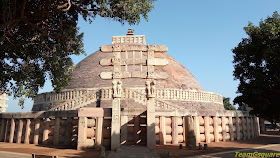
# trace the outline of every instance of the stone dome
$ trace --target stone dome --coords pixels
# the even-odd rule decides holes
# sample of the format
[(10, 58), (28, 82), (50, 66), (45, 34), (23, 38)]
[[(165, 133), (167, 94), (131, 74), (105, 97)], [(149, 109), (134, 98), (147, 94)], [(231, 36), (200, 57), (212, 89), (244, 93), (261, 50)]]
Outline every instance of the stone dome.
[[(113, 53), (104, 53), (99, 50), (85, 58), (78, 64), (76, 69), (73, 72), (70, 86), (66, 87), (66, 89), (85, 88), (95, 88), (110, 87), (112, 84), (112, 80), (105, 80), (100, 77), (101, 72), (108, 72), (113, 71), (113, 66), (101, 66), (100, 63), (101, 60), (107, 58), (113, 58)], [(164, 72), (167, 74), (167, 78), (163, 79), (157, 79), (157, 88), (173, 88), (191, 90), (203, 91), (203, 89), (195, 78), (187, 69), (168, 54), (164, 52), (159, 53), (155, 53), (155, 58), (163, 58), (168, 60), (168, 64), (164, 66), (155, 66), (155, 72), (161, 73)], [(144, 87), (146, 79), (142, 78), (128, 78), (126, 79), (122, 79), (123, 85), (125, 87)], [(135, 70), (138, 68), (136, 66)], [(143, 54), (144, 56), (147, 54)]]
[(59, 93), (49, 92), (40, 94), (34, 98), (33, 111), (48, 110), (73, 110), (82, 107), (92, 107), (111, 108), (112, 104), (113, 94), (116, 90), (116, 83), (121, 87), (117, 89), (121, 98), (121, 107), (126, 108), (146, 108), (147, 104), (147, 97), (152, 91), (155, 98), (155, 107), (163, 109), (210, 109), (215, 110), (224, 109), (222, 96), (211, 92), (205, 92), (193, 75), (182, 65), (167, 53), (168, 49), (165, 45), (147, 45), (145, 39), (145, 35), (134, 35), (131, 32), (125, 36), (113, 36), (111, 45), (102, 45), (99, 50), (93, 53), (78, 63), (76, 68), (72, 73), (70, 85)]

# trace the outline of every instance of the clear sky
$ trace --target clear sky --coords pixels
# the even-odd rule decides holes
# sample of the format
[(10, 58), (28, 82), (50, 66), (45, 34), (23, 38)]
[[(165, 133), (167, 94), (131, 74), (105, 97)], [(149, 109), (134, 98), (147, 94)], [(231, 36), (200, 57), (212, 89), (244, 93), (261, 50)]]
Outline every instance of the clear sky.
[[(111, 37), (117, 35), (125, 35), (128, 28), (133, 28), (136, 35), (146, 35), (146, 44), (159, 44), (166, 45), (169, 49), (167, 53), (174, 57), (178, 61), (186, 67), (195, 77), (204, 89), (204, 90), (221, 94), (222, 96), (229, 97), (233, 100), (237, 96), (236, 92), (239, 81), (234, 81), (233, 76), (233, 63), (232, 65), (233, 56), (231, 49), (235, 47), (240, 42), (242, 38), (247, 37), (243, 29), (250, 21), (257, 25), (260, 20), (272, 15), (274, 11), (280, 12), (280, 0), (230, 0), (232, 1), (218, 0), (159, 0), (154, 4), (155, 8), (149, 14), (149, 21), (147, 22), (143, 19), (139, 25), (135, 26), (123, 25), (117, 22), (107, 19), (98, 17), (90, 24), (80, 19), (79, 21), (80, 31), (85, 33), (84, 40), (85, 52), (89, 55), (98, 50), (100, 46), (107, 44), (111, 44)], [(9, 97), (7, 112), (24, 111), (30, 111), (33, 104), (33, 100), (27, 100), (23, 110), (17, 105), (17, 101)], [(87, 56), (82, 55), (71, 57), (76, 64)], [(49, 81), (40, 92), (53, 91)]]

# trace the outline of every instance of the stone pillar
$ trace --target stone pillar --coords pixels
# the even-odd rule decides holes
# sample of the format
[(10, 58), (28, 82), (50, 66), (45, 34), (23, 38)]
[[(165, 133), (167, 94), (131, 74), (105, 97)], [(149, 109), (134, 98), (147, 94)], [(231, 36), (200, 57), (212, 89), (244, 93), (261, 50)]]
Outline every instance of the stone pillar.
[(60, 118), (58, 117), (56, 118), (55, 119), (55, 123), (54, 132), (53, 141), (53, 145), (58, 145), (59, 143), (59, 137), (60, 123)]
[(160, 143), (161, 145), (165, 145), (166, 143), (166, 126), (165, 117), (164, 116), (160, 116), (159, 118), (160, 124), (159, 123), (160, 128), (159, 135), (160, 139)]
[(39, 140), (39, 132), (40, 128), (39, 130), (40, 126), (40, 119), (37, 118), (35, 121), (34, 135), (33, 144), (38, 144)]
[(194, 131), (196, 138), (196, 142), (197, 146), (200, 141), (200, 129), (199, 125), (200, 127), (199, 122), (199, 117), (198, 116), (194, 116), (194, 121), (193, 119), (194, 123)]
[(250, 128), (250, 122), (248, 121), (250, 121), (249, 117), (246, 117), (246, 123), (247, 133), (247, 137), (248, 139), (252, 138), (251, 131), (249, 130)]
[(253, 117), (250, 117), (250, 121), (251, 131), (250, 130), (252, 138), (255, 138), (254, 127), (254, 121)]
[(72, 117), (68, 117), (66, 121), (65, 136), (64, 144), (67, 145), (71, 143), (71, 139), (72, 131), (71, 133), (72, 129)]
[(127, 130), (128, 116), (121, 116), (121, 143), (122, 145), (126, 143), (127, 142), (127, 138), (128, 134)]
[(50, 119), (48, 118), (46, 118), (45, 122), (45, 126), (43, 132), (43, 138), (42, 143), (46, 145), (47, 143), (48, 145), (48, 136), (50, 131), (50, 127), (49, 122), (50, 124)]
[(9, 139), (9, 143), (13, 143), (15, 128), (15, 121), (12, 117), (11, 121), (10, 132)]
[(87, 117), (79, 117), (78, 126), (78, 135), (77, 150), (85, 149), (86, 148), (87, 132), (86, 134), (87, 130)]
[(156, 145), (156, 141), (155, 126), (155, 101), (153, 97), (151, 97), (147, 99), (147, 147), (152, 148), (150, 149), (155, 149)]
[(112, 102), (112, 115), (111, 132), (111, 150), (116, 150), (120, 145), (120, 128), (121, 130), (120, 123), (120, 98), (114, 98)]
[(257, 138), (260, 134), (260, 129), (259, 118), (257, 117), (255, 117), (255, 122), (254, 120), (255, 124), (256, 136)]
[(245, 118), (244, 115), (241, 119), (241, 124), (242, 128), (243, 138), (242, 140), (246, 140), (247, 136), (246, 133), (247, 135), (246, 130), (245, 122)]
[(240, 140), (240, 118), (238, 117), (236, 117), (236, 125), (235, 123), (236, 127), (236, 132), (237, 140)]
[(140, 137), (140, 132), (139, 134), (140, 128), (140, 116), (138, 115), (139, 116), (135, 116), (134, 119), (134, 144), (135, 144), (139, 143)]
[(121, 131), (120, 123), (121, 125), (120, 118), (120, 101), (122, 94), (122, 82), (119, 80), (122, 78), (121, 65), (121, 51), (120, 46), (116, 45), (113, 44), (112, 48), (114, 49), (112, 50), (114, 58), (112, 59), (113, 69), (113, 79), (112, 84), (113, 94), (112, 109), (112, 113), (111, 132), (111, 150), (116, 150), (120, 145), (120, 129)]
[(216, 115), (215, 117), (213, 117), (214, 131), (214, 140), (215, 142), (219, 142), (219, 133), (218, 128), (219, 124), (218, 126), (218, 119)]
[(27, 119), (26, 125), (26, 129), (25, 134), (24, 144), (29, 144), (30, 130), (31, 130), (30, 127), (31, 122), (30, 119)]
[(9, 142), (9, 136), (8, 131), (9, 133), (10, 124), (11, 120), (9, 119), (5, 119), (6, 123), (5, 124), (5, 130), (4, 134), (5, 132), (4, 137), (4, 142)]
[(97, 121), (96, 128), (96, 132), (95, 136), (96, 140), (95, 145), (96, 143), (95, 147), (98, 151), (101, 147), (102, 145), (102, 139), (103, 125), (103, 117), (98, 117), (96, 123)]
[(223, 116), (221, 119), (222, 125), (222, 137), (223, 141), (226, 141), (226, 123), (225, 119), (227, 119)]
[(231, 115), (229, 118), (229, 126), (230, 136), (230, 140), (233, 141), (234, 141), (234, 136), (233, 127), (233, 123)]
[(210, 142), (210, 137), (209, 122), (209, 118), (210, 117), (206, 116), (204, 118), (205, 134), (205, 137), (206, 143), (210, 143), (211, 141)]
[(22, 119), (19, 119), (19, 123), (17, 132), (17, 136), (16, 143), (21, 143), (22, 135), (23, 123)]
[(4, 141), (5, 127), (5, 120), (3, 117), (1, 120), (0, 133), (0, 142)]
[(178, 144), (178, 133), (177, 128), (178, 130), (177, 118), (178, 117), (174, 116), (172, 118), (172, 144)]
[(194, 148), (196, 145), (196, 138), (194, 128), (194, 122), (192, 116), (185, 116), (185, 119), (186, 123), (185, 121), (186, 126), (185, 131), (186, 129), (186, 137), (187, 135), (186, 142), (186, 146), (192, 145)]
[(261, 118), (259, 119), (260, 121), (260, 133), (263, 134), (266, 132), (265, 124), (265, 120)]

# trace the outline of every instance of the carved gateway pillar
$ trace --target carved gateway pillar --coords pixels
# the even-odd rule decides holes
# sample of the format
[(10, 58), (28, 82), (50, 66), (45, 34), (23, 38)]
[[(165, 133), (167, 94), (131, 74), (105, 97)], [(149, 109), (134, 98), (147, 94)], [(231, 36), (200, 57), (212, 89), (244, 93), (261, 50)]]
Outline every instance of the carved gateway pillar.
[(113, 67), (114, 65), (113, 75), (113, 79), (112, 83), (113, 93), (112, 110), (112, 114), (111, 133), (111, 150), (116, 150), (120, 145), (120, 132), (121, 128), (120, 119), (120, 101), (122, 93), (122, 83), (120, 79), (121, 79), (121, 73), (120, 54), (120, 50), (118, 46), (114, 45), (113, 46), (113, 52), (114, 58), (112, 59)]
[[(162, 45), (146, 45), (144, 35), (134, 35), (131, 29), (126, 36), (113, 36), (112, 45), (103, 45), (100, 50), (104, 53), (113, 53), (113, 58), (105, 58), (100, 60), (100, 66), (113, 66), (113, 71), (105, 72), (100, 72), (100, 78), (105, 79), (112, 80), (113, 99), (112, 104), (112, 116), (111, 139), (111, 149), (114, 150), (119, 147), (121, 143), (120, 138), (121, 123), (120, 122), (120, 101), (122, 97), (122, 84), (121, 79), (125, 81), (125, 79), (134, 78), (139, 78), (146, 81), (146, 89), (147, 109), (147, 147), (155, 148), (156, 143), (155, 136), (155, 99), (156, 87), (156, 79), (164, 79), (168, 77), (168, 73), (161, 73), (159, 74), (155, 73), (154, 68), (156, 66), (164, 66), (168, 64), (168, 60), (164, 58), (155, 58), (154, 56), (155, 52), (160, 53), (166, 52), (168, 50), (166, 46)], [(133, 57), (129, 59), (129, 53)], [(139, 67), (141, 69), (135, 69), (135, 67)], [(142, 88), (144, 85), (139, 87)]]
[(148, 51), (147, 64), (148, 72), (146, 84), (147, 102), (147, 147), (154, 149), (156, 147), (156, 143), (155, 124), (155, 99), (154, 101), (155, 95), (155, 88), (156, 82), (154, 78), (154, 65), (149, 61), (154, 59), (154, 50), (151, 50), (149, 46), (148, 47)]

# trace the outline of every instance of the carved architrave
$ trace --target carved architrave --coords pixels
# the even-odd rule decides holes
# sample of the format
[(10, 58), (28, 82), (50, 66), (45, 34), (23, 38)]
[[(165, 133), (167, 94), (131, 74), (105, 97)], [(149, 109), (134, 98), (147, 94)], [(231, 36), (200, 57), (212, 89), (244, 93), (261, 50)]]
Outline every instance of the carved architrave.
[(122, 77), (122, 73), (120, 72), (113, 72), (112, 75), (113, 78), (116, 79), (121, 79)]

